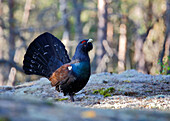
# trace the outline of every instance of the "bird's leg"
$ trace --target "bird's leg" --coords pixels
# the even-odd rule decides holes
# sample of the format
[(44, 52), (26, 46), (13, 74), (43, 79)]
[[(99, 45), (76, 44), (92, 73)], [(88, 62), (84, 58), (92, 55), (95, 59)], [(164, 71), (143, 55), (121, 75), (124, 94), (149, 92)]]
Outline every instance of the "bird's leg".
[(74, 94), (72, 92), (70, 95), (69, 93), (70, 99), (73, 103), (74, 101)]

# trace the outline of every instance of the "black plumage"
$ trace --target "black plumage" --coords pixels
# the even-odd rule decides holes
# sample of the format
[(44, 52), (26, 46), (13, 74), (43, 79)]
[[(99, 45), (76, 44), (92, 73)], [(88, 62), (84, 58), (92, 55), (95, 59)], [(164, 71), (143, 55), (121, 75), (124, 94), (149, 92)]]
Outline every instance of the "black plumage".
[(39, 36), (30, 44), (24, 57), (23, 66), (23, 68), (26, 74), (35, 74), (47, 77), (48, 79), (52, 73), (58, 68), (62, 65), (66, 63), (68, 63), (72, 60), (70, 60), (64, 45), (63, 44), (59, 39), (55, 37), (51, 34), (46, 32), (46, 33), (43, 34)]
[(79, 42), (72, 60), (70, 60), (64, 45), (63, 44), (59, 39), (55, 37), (51, 34), (46, 32), (37, 37), (29, 46), (26, 53), (24, 57), (23, 65), (23, 69), (26, 74), (33, 74), (40, 75), (46, 77), (51, 81), (51, 86), (56, 86), (56, 90), (64, 93), (64, 95), (70, 95), (72, 101), (74, 101), (73, 95), (84, 87), (88, 81), (90, 76), (90, 59), (88, 55), (88, 53), (93, 47), (92, 42), (91, 44), (92, 39), (85, 39)]

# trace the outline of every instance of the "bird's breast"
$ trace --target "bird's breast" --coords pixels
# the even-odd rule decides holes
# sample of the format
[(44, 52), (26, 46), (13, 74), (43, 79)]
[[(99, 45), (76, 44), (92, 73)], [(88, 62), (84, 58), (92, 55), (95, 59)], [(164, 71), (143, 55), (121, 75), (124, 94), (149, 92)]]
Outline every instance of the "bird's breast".
[(81, 62), (73, 64), (72, 65), (73, 73), (79, 78), (84, 79), (88, 79), (90, 75), (90, 62)]

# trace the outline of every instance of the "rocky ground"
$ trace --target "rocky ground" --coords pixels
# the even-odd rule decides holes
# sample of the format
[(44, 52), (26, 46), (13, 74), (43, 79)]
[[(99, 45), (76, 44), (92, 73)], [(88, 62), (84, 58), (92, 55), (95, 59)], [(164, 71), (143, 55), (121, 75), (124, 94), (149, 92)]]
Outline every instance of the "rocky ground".
[[(84, 110), (90, 110), (90, 113), (85, 111), (85, 115), (89, 115), (93, 117), (94, 112), (95, 114), (94, 120), (98, 120), (96, 118), (98, 114), (95, 110), (100, 110), (102, 109), (95, 109), (98, 108), (106, 109), (102, 112), (109, 111), (108, 115), (112, 112), (117, 112), (117, 110), (109, 110), (112, 109), (118, 109), (123, 114), (128, 112), (124, 111), (130, 109), (133, 113), (127, 114), (126, 115), (131, 117), (135, 112), (135, 115), (140, 115), (140, 111), (132, 110), (131, 109), (139, 109), (145, 111), (141, 111), (145, 118), (151, 115), (146, 115), (146, 109), (153, 112), (149, 112), (156, 117), (155, 112), (156, 111), (164, 118), (168, 120), (170, 119), (169, 113), (170, 109), (170, 75), (167, 76), (161, 75), (154, 76), (140, 73), (134, 70), (129, 70), (119, 74), (103, 73), (92, 75), (86, 87), (75, 95), (75, 102), (70, 102), (69, 97), (61, 95), (63, 93), (56, 92), (54, 87), (51, 87), (50, 82), (45, 78), (41, 78), (40, 80), (26, 83), (13, 87), (4, 86), (0, 87), (0, 107), (4, 107), (3, 103), (9, 102), (13, 103), (17, 102), (18, 105), (20, 105), (21, 100), (26, 98), (49, 102), (56, 106), (61, 106), (65, 107), (65, 105), (70, 105), (73, 109), (76, 108), (76, 110), (83, 110), (78, 113), (79, 117), (83, 119), (82, 114)], [(111, 117), (111, 119), (106, 116), (108, 119), (112, 121), (115, 117)], [(79, 109), (80, 107), (84, 107), (83, 109)], [(17, 98), (20, 101), (16, 101)], [(6, 106), (5, 108), (11, 108)], [(165, 112), (159, 112), (161, 111), (167, 111)], [(159, 118), (155, 118), (156, 121)], [(1, 115), (2, 110), (0, 110)], [(165, 114), (167, 116), (162, 116)]]

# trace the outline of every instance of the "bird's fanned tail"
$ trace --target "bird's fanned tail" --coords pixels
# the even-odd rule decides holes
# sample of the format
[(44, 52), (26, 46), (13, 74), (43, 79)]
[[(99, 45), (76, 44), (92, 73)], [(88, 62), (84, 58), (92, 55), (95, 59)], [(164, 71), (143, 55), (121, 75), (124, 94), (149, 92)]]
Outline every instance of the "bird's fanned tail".
[(35, 74), (43, 76), (49, 78), (52, 73), (61, 66), (66, 63), (69, 63), (70, 61), (70, 60), (64, 45), (63, 44), (59, 39), (55, 37), (51, 34), (46, 32), (47, 33), (42, 34), (39, 36), (30, 44), (24, 57), (23, 66), (23, 68), (26, 74)]

